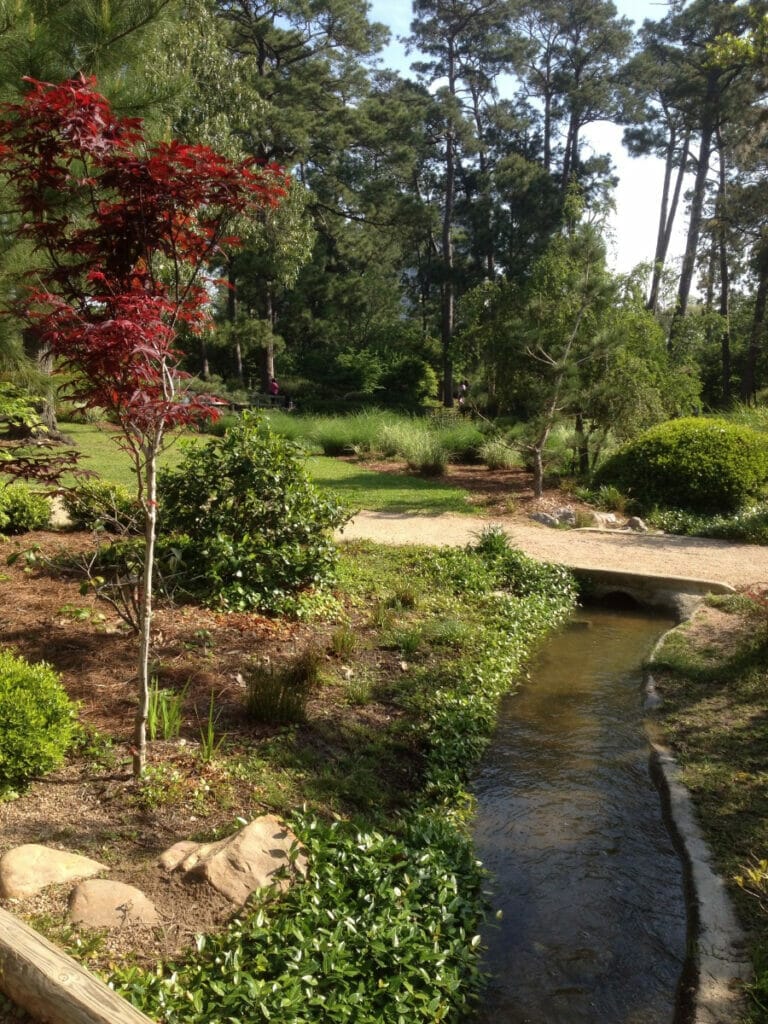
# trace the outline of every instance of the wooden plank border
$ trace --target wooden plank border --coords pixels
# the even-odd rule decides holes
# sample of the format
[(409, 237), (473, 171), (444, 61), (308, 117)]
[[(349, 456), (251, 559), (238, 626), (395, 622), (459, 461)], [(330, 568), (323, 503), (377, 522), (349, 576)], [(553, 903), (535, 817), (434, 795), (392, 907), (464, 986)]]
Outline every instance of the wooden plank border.
[(0, 907), (0, 990), (42, 1024), (152, 1024), (149, 1018), (132, 1006), (73, 959), (27, 925)]

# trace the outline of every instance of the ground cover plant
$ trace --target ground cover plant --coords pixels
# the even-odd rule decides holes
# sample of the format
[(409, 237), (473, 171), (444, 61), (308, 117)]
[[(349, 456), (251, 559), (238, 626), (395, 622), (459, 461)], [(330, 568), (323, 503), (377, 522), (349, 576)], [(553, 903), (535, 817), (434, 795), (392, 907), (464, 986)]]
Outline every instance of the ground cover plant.
[(758, 594), (758, 603), (745, 595), (717, 597), (700, 617), (669, 635), (657, 656), (658, 662), (653, 671), (662, 700), (658, 714), (660, 727), (672, 743), (685, 783), (693, 797), (701, 825), (748, 934), (748, 944), (757, 977), (749, 992), (750, 1008), (747, 1020), (752, 1024), (768, 1021), (768, 703), (766, 696), (768, 645), (768, 624), (764, 588)]
[[(474, 551), (382, 548), (366, 543), (343, 545), (333, 614), (311, 623), (184, 609), (158, 609), (157, 689), (185, 692), (180, 740), (154, 741), (148, 774), (134, 783), (120, 774), (125, 736), (102, 710), (67, 769), (82, 799), (84, 775), (93, 778), (108, 813), (102, 827), (79, 828), (80, 818), (69, 809), (66, 821), (55, 824), (67, 787), (61, 779), (49, 820), (60, 842), (106, 858), (118, 876), (129, 861), (155, 860), (158, 850), (192, 831), (202, 838), (220, 838), (257, 813), (272, 811), (288, 818), (312, 856), (310, 883), (295, 887), (285, 899), (255, 902), (223, 931), (220, 924), (194, 954), (157, 946), (157, 935), (133, 952), (133, 961), (109, 939), (81, 944), (94, 968), (109, 969), (114, 982), (139, 1005), (168, 1022), (224, 1019), (341, 1021), (456, 1020), (468, 1011), (480, 983), (477, 964), (483, 881), (468, 837), (467, 775), (488, 740), (499, 695), (518, 680), (529, 654), (572, 607), (575, 589), (567, 572), (534, 564), (491, 535)], [(93, 671), (106, 659), (119, 680), (123, 636), (82, 615), (63, 623), (62, 604), (25, 643), (60, 653), (62, 676), (75, 695), (93, 693)], [(272, 666), (289, 665), (311, 647), (319, 648), (319, 670), (298, 720), (274, 724), (250, 718), (236, 676), (250, 660), (268, 657)], [(19, 559), (9, 570), (18, 602), (37, 600), (46, 586), (58, 588), (56, 603), (77, 588), (40, 567), (25, 575)], [(46, 789), (42, 782), (13, 804), (0, 807), (3, 846), (18, 834), (24, 803)], [(215, 689), (214, 729), (220, 742), (215, 756), (204, 754), (201, 733), (211, 706), (211, 689)], [(69, 944), (61, 918), (48, 907), (45, 929)], [(405, 658), (398, 639), (409, 632), (419, 639)], [(180, 889), (156, 897), (179, 902)], [(187, 930), (200, 930), (199, 908)], [(70, 546), (80, 534), (59, 539)]]

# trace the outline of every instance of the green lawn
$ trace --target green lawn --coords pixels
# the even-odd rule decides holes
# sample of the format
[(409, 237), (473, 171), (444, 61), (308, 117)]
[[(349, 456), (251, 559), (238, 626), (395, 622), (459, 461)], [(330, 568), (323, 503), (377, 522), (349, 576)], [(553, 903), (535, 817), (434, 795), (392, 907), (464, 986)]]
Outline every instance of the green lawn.
[[(359, 465), (317, 455), (306, 460), (311, 477), (317, 485), (331, 489), (351, 508), (377, 511), (437, 513), (446, 512), (472, 512), (465, 491), (440, 482), (413, 476), (375, 472)], [(117, 444), (117, 434), (90, 424), (67, 423), (61, 428), (83, 454), (81, 468), (90, 470), (107, 479), (131, 488), (135, 482), (129, 457)], [(181, 449), (180, 443), (174, 443), (162, 456), (160, 465), (173, 466), (178, 461)], [(193, 434), (186, 439), (205, 444), (205, 436)]]
[(308, 459), (308, 468), (314, 482), (320, 486), (330, 488), (351, 507), (375, 511), (440, 513), (447, 512), (473, 512), (465, 491), (440, 482), (415, 476), (376, 472), (359, 465), (319, 456)]
[[(119, 447), (118, 440), (120, 435), (111, 429), (97, 427), (91, 424), (66, 423), (61, 425), (61, 429), (64, 434), (82, 454), (79, 468), (93, 472), (106, 479), (131, 489), (135, 489), (135, 477), (129, 455)], [(161, 457), (161, 465), (172, 466), (178, 460), (180, 451), (178, 443), (174, 443)], [(65, 477), (64, 484), (73, 483), (72, 477)]]

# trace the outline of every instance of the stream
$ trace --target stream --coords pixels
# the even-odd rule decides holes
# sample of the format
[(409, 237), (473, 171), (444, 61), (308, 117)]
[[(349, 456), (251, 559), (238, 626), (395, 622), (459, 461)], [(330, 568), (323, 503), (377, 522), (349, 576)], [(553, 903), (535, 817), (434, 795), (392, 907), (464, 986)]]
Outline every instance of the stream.
[(491, 919), (482, 936), (488, 950), (482, 967), (492, 975), (476, 1020), (485, 1024), (674, 1024), (677, 990), (686, 952), (686, 917), (682, 866), (662, 818), (661, 800), (649, 774), (649, 749), (643, 730), (642, 663), (672, 620), (643, 610), (612, 611), (593, 607), (580, 610), (568, 628), (548, 643), (521, 689), (504, 700), (494, 738), (472, 784), (478, 807), (474, 833), (477, 853), (491, 874), (489, 885), (493, 910), (503, 912), (500, 920)]

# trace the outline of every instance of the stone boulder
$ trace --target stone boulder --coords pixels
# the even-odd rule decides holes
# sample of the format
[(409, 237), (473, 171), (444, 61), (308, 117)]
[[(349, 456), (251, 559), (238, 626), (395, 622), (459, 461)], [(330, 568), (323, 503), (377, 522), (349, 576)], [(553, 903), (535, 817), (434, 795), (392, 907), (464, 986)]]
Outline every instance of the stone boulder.
[(23, 898), (34, 894), (51, 885), (92, 877), (109, 869), (104, 865), (88, 857), (36, 844), (25, 844), (6, 852), (0, 860), (0, 898)]
[(544, 512), (535, 512), (530, 514), (530, 518), (533, 520), (549, 527), (556, 527), (560, 525), (558, 519), (554, 516)]
[(83, 924), (89, 927), (114, 929), (129, 924), (138, 924), (150, 927), (160, 923), (159, 915), (153, 903), (139, 889), (121, 882), (101, 879), (91, 879), (79, 883), (70, 895), (68, 917), (72, 923)]
[(626, 527), (632, 531), (644, 533), (648, 532), (648, 527), (644, 521), (638, 516), (633, 516), (627, 520)]
[[(237, 906), (243, 905), (252, 892), (261, 887), (275, 885), (282, 891), (291, 883), (288, 877), (275, 877), (279, 871), (291, 865), (289, 852), (298, 838), (274, 816), (266, 815), (252, 821), (236, 834), (218, 842), (202, 844), (187, 841), (176, 844), (161, 855), (159, 863), (165, 870), (181, 872), (186, 880), (206, 882)], [(307, 868), (307, 859), (301, 852), (293, 863), (294, 869), (305, 876)]]
[(577, 523), (577, 518), (575, 510), (570, 507), (562, 507), (556, 511), (554, 515), (559, 524), (575, 527)]
[(611, 512), (606, 512), (592, 511), (592, 525), (597, 528), (606, 529), (612, 529), (619, 528), (620, 522), (615, 513)]

